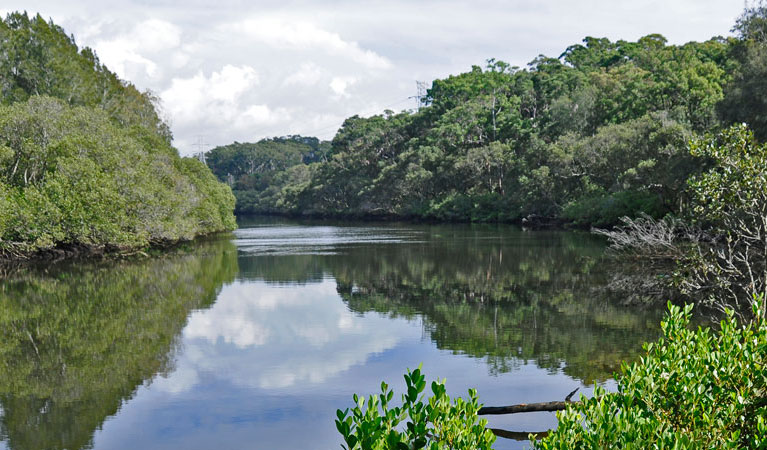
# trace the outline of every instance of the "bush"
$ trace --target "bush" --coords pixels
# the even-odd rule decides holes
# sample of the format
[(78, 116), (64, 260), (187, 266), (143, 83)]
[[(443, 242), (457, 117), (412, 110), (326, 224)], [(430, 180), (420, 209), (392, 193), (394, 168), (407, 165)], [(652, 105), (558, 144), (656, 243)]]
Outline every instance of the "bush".
[[(495, 437), (490, 430), (485, 429), (487, 421), (483, 419), (479, 420), (477, 414), (480, 407), (476, 391), (469, 389), (469, 399), (457, 398), (452, 401), (446, 393), (444, 381), (432, 381), (431, 388), (433, 395), (425, 402), (422, 393), (426, 385), (425, 378), (419, 368), (404, 375), (408, 392), (402, 396), (402, 407), (389, 407), (394, 393), (385, 382), (381, 382), (381, 395), (370, 395), (366, 404), (365, 399), (354, 395), (356, 406), (352, 409), (338, 410), (336, 425), (346, 444), (343, 448), (349, 450), (360, 449), (364, 450), (451, 449), (490, 449)], [(400, 425), (407, 420), (404, 427)]]
[(622, 191), (606, 195), (582, 198), (570, 203), (564, 208), (562, 216), (577, 225), (610, 226), (618, 224), (623, 217), (637, 217), (644, 214), (653, 217), (660, 217), (667, 213), (668, 209), (664, 206), (658, 194), (645, 191)]
[(669, 315), (662, 325), (663, 337), (658, 343), (645, 345), (647, 356), (629, 366), (624, 364), (618, 377), (618, 392), (612, 394), (596, 387), (594, 398), (584, 399), (558, 414), (559, 426), (545, 438), (533, 443), (536, 449), (608, 448), (708, 448), (712, 449), (749, 448), (765, 448), (767, 444), (767, 324), (763, 313), (754, 306), (756, 320), (749, 325), (739, 326), (731, 311), (717, 334), (707, 329), (689, 330), (692, 306), (682, 309), (669, 304)]
[[(621, 219), (623, 224), (613, 231), (598, 231), (607, 236), (613, 250), (641, 258), (649, 262), (664, 259), (674, 266), (673, 276), (663, 278), (665, 287), (673, 290), (675, 297), (683, 296), (687, 299), (721, 311), (732, 309), (741, 318), (750, 318), (753, 297), (760, 297), (762, 313), (767, 312), (767, 223), (767, 145), (757, 143), (753, 134), (745, 125), (736, 125), (717, 134), (690, 141), (690, 153), (704, 161), (707, 169), (688, 179), (687, 201), (683, 211), (684, 221), (670, 218), (653, 221), (652, 214), (633, 220), (627, 217)], [(588, 208), (570, 208), (572, 213), (583, 214)], [(656, 268), (650, 263), (644, 266), (652, 271)], [(647, 273), (647, 278), (657, 275)]]
[(33, 97), (26, 101), (0, 107), (0, 255), (25, 256), (30, 253), (67, 245), (129, 249), (171, 241), (191, 239), (197, 235), (232, 229), (236, 226), (233, 214), (234, 198), (228, 186), (220, 184), (204, 164), (191, 158), (180, 158), (175, 150), (160, 136), (140, 127), (125, 128), (113, 122), (104, 111), (91, 107), (70, 107), (58, 100), (48, 97)]
[(720, 309), (735, 308), (739, 312), (747, 307), (754, 296), (761, 296), (763, 314), (767, 308), (767, 255), (767, 144), (758, 144), (753, 134), (745, 125), (735, 125), (715, 136), (711, 135), (691, 142), (691, 154), (707, 159), (712, 163), (712, 168), (688, 180), (691, 198), (689, 212), (692, 219), (703, 227), (710, 236), (711, 245), (698, 246), (684, 263), (684, 271), (678, 278), (681, 290), (692, 297), (705, 298), (707, 302)]

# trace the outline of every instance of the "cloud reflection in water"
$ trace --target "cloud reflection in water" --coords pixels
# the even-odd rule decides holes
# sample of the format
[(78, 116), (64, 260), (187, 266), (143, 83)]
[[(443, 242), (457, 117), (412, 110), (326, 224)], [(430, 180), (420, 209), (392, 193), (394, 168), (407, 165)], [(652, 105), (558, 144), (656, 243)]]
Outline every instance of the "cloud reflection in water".
[(392, 330), (392, 321), (374, 314), (360, 315), (350, 312), (339, 299), (333, 279), (326, 279), (320, 283), (287, 288), (259, 283), (236, 283), (223, 288), (216, 303), (211, 309), (193, 312), (183, 333), (183, 350), (176, 365), (177, 369), (168, 378), (155, 380), (154, 388), (173, 393), (183, 392), (192, 388), (204, 378), (224, 380), (241, 387), (264, 389), (301, 389), (302, 385), (322, 383), (355, 365), (363, 363), (372, 355), (394, 348), (400, 340), (417, 336), (418, 330), (404, 323), (397, 326), (401, 330)]

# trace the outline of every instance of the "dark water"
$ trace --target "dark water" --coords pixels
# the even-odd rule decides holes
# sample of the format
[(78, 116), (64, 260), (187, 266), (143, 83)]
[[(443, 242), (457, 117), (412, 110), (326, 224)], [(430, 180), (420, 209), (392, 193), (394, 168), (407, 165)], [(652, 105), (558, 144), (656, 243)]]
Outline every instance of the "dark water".
[[(37, 269), (6, 269), (0, 290), (0, 449), (340, 449), (340, 442), (333, 421), (336, 409), (352, 406), (352, 393), (374, 393), (383, 379), (401, 393), (403, 372), (422, 363), (427, 379), (446, 378), (449, 394), (464, 395), (469, 387), (477, 387), (482, 403), (496, 405), (558, 400), (577, 387), (589, 395), (595, 383), (612, 387), (611, 375), (624, 359), (635, 357), (644, 341), (657, 339), (661, 311), (623, 307), (605, 294), (606, 265), (601, 260), (604, 242), (588, 234), (573, 232), (529, 232), (506, 226), (342, 224), (247, 221), (233, 235), (197, 243), (158, 258), (93, 264), (72, 263)], [(557, 426), (553, 412), (491, 417), (490, 426), (515, 431), (540, 431)], [(495, 449), (520, 448), (530, 444), (498, 438)]]

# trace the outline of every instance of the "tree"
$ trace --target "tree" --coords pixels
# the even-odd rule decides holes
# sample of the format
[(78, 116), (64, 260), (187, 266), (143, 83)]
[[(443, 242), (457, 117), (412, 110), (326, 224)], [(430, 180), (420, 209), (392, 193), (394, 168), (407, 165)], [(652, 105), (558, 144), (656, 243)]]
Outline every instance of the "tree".
[(734, 58), (739, 64), (731, 82), (727, 85), (724, 99), (719, 106), (719, 111), (725, 121), (729, 123), (745, 122), (749, 125), (759, 140), (763, 141), (767, 140), (767, 75), (767, 7), (763, 1), (756, 6), (747, 8), (737, 21), (733, 30), (741, 40), (733, 46), (732, 52)]
[(153, 130), (140, 127), (125, 128), (116, 123), (101, 109), (86, 107), (69, 107), (53, 98), (33, 96), (27, 101), (0, 107), (0, 179), (4, 224), (0, 238), (0, 252), (18, 256), (59, 246), (84, 246), (96, 249), (115, 248), (128, 249), (177, 240), (190, 239), (197, 235), (235, 228), (233, 213), (234, 199), (228, 187), (218, 182), (200, 161), (182, 158)]
[(758, 145), (752, 134), (744, 125), (730, 127), (717, 137), (694, 141), (691, 145), (693, 155), (711, 160), (712, 168), (690, 180), (691, 198), (690, 215), (712, 235), (712, 244), (699, 243), (685, 265), (684, 275), (680, 275), (680, 282), (683, 292), (702, 298), (709, 297), (708, 302), (721, 309), (736, 307), (739, 313), (748, 312), (748, 307), (754, 297), (762, 299), (761, 309), (767, 313), (767, 262), (767, 144)]

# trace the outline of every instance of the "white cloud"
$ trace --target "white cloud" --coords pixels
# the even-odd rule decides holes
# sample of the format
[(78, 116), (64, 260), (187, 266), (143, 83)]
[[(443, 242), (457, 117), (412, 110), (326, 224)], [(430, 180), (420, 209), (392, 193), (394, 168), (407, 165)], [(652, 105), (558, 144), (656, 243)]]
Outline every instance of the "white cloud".
[(199, 382), (199, 377), (196, 371), (187, 367), (183, 367), (176, 370), (169, 376), (160, 376), (152, 380), (151, 384), (153, 388), (168, 393), (175, 394), (188, 391)]
[(353, 77), (335, 77), (330, 81), (329, 86), (333, 92), (339, 96), (349, 96), (346, 90), (350, 86), (355, 83), (357, 79)]
[(210, 95), (214, 99), (229, 102), (234, 102), (243, 93), (248, 89), (258, 83), (258, 73), (251, 67), (246, 66), (236, 67), (231, 65), (227, 65), (219, 72), (213, 73), (207, 85)]
[(362, 49), (357, 42), (343, 40), (338, 33), (327, 31), (309, 22), (290, 20), (273, 17), (260, 17), (242, 21), (225, 27), (250, 37), (261, 43), (283, 49), (322, 51), (330, 55), (346, 57), (370, 69), (388, 69), (393, 66), (388, 59), (370, 50)]
[(119, 76), (124, 79), (130, 79), (142, 72), (149, 78), (157, 77), (158, 73), (157, 64), (136, 52), (134, 43), (127, 40), (121, 39), (97, 43), (95, 49), (102, 62)]
[(264, 125), (277, 124), (284, 121), (289, 120), (291, 116), (288, 110), (284, 108), (273, 110), (265, 104), (256, 104), (248, 107), (239, 117), (239, 121), (243, 126), (252, 125)]
[(177, 48), (181, 42), (181, 29), (175, 25), (169, 22), (157, 19), (151, 19), (139, 23), (133, 31), (130, 36), (135, 44), (143, 51), (153, 53), (163, 50)]
[(284, 84), (288, 86), (292, 85), (315, 86), (323, 78), (324, 74), (322, 68), (311, 62), (308, 62), (301, 64), (300, 68), (285, 79)]
[(225, 65), (221, 70), (214, 72), (209, 76), (205, 76), (201, 71), (189, 78), (174, 78), (169, 88), (163, 91), (161, 95), (165, 107), (172, 116), (175, 122), (181, 125), (193, 125), (205, 122), (213, 122), (221, 126), (225, 126), (241, 119), (243, 114), (255, 123), (269, 121), (269, 110), (263, 105), (246, 105), (241, 97), (259, 84), (258, 74), (254, 68), (247, 66), (239, 66)]
[[(181, 42), (181, 29), (169, 22), (157, 19), (150, 19), (138, 23), (129, 32), (107, 39), (96, 40), (93, 46), (100, 58), (107, 66), (121, 77), (129, 80), (145, 76), (150, 79), (160, 79), (163, 73), (158, 63), (149, 57), (160, 52), (177, 48)], [(100, 35), (106, 27), (101, 23), (96, 23), (86, 28), (83, 34), (87, 38)]]

